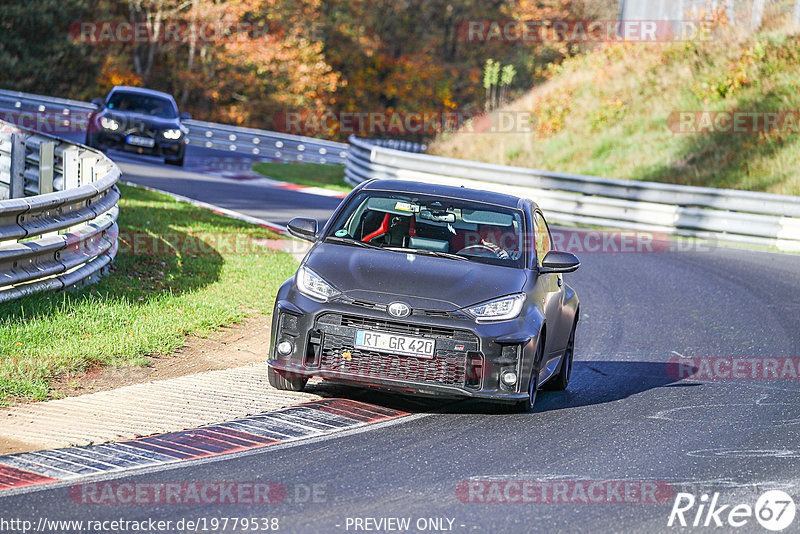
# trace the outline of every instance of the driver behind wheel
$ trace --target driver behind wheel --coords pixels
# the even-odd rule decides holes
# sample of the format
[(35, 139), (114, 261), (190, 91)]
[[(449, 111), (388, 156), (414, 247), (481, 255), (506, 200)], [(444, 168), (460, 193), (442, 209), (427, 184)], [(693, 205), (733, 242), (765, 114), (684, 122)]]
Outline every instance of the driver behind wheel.
[(485, 225), (480, 227), (479, 228), (478, 233), (480, 240), (480, 244), (487, 248), (492, 250), (496, 254), (498, 258), (507, 259), (510, 257), (509, 252), (504, 248), (501, 245), (504, 232), (501, 228), (491, 225)]
[(459, 253), (463, 251), (477, 253), (482, 249), (490, 252), (500, 259), (509, 259), (516, 248), (516, 235), (512, 229), (506, 229), (493, 225), (479, 225), (476, 231), (464, 232), (460, 232), (455, 236), (451, 242), (451, 249)]

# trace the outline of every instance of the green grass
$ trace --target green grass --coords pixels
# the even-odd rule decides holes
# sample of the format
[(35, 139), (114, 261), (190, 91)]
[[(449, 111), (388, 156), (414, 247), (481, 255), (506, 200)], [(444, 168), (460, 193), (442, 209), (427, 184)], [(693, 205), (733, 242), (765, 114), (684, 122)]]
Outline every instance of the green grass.
[(670, 126), (670, 114), (679, 111), (795, 111), (800, 109), (800, 34), (778, 21), (771, 21), (761, 33), (742, 36), (726, 26), (718, 27), (711, 41), (658, 44), (609, 44), (584, 55), (573, 57), (549, 72), (549, 80), (507, 107), (507, 111), (529, 112), (533, 116), (530, 131), (498, 134), (462, 133), (441, 136), (432, 146), (432, 152), (445, 156), (564, 172), (621, 178), (800, 195), (800, 132), (722, 133), (676, 133)]
[(340, 192), (349, 193), (352, 189), (344, 180), (344, 165), (333, 165), (309, 163), (295, 163), (263, 162), (254, 165), (253, 170), (273, 179), (307, 186), (320, 187)]
[(234, 323), (253, 313), (270, 314), (278, 286), (293, 273), (297, 264), (288, 254), (269, 249), (262, 240), (280, 238), (268, 230), (231, 219), (173, 200), (166, 196), (133, 187), (121, 186), (120, 251), (111, 271), (97, 284), (73, 291), (36, 295), (0, 306), (0, 404), (16, 397), (37, 400), (49, 398), (49, 384), (53, 379), (82, 373), (101, 365), (147, 365), (146, 355), (168, 353), (181, 346), (187, 334), (208, 335), (220, 326)]

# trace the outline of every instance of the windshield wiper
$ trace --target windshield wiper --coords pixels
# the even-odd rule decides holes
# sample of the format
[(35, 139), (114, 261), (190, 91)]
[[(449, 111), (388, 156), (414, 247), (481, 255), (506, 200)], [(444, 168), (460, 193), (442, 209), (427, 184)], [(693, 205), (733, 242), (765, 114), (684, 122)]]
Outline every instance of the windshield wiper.
[(422, 249), (418, 249), (402, 247), (382, 247), (383, 249), (398, 252), (404, 252), (439, 257), (464, 261), (471, 261), (466, 257), (452, 253)]
[(463, 261), (471, 261), (466, 257), (452, 253), (422, 249), (418, 249), (403, 247), (389, 247), (377, 245), (350, 238), (346, 238), (335, 236), (329, 236), (325, 241), (366, 248), (399, 252), (412, 253), (437, 257), (441, 257)]
[(345, 244), (343, 245), (358, 246), (363, 248), (378, 249), (382, 249), (383, 247), (351, 238), (346, 238), (334, 236), (330, 236), (324, 240), (327, 242), (331, 242)]

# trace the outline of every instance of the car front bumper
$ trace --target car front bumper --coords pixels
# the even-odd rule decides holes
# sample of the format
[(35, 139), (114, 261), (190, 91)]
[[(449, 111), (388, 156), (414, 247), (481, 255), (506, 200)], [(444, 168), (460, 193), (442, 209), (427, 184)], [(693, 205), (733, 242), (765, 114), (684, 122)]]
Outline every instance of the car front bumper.
[(167, 140), (162, 137), (154, 138), (154, 147), (145, 147), (127, 143), (128, 134), (122, 133), (118, 134), (103, 130), (95, 132), (95, 144), (101, 148), (108, 149), (117, 149), (138, 154), (155, 156), (160, 157), (178, 158), (182, 157), (185, 151), (188, 140), (185, 136), (177, 140)]
[[(473, 319), (457, 313), (433, 314), (419, 310), (405, 319), (392, 319), (384, 309), (373, 309), (342, 300), (320, 303), (297, 292), (291, 282), (286, 282), (279, 292), (273, 316), (271, 343), (268, 364), (276, 370), (298, 377), (320, 377), (357, 385), (403, 392), (418, 395), (448, 397), (469, 397), (507, 402), (527, 399), (532, 370), (539, 365), (535, 360), (538, 326), (528, 318), (496, 323), (476, 323)], [(436, 339), (434, 358), (421, 358), (355, 348), (355, 332), (360, 329)], [(287, 355), (278, 354), (277, 344), (288, 340), (293, 347)], [(518, 379), (511, 385), (501, 382), (501, 375), (514, 372)]]

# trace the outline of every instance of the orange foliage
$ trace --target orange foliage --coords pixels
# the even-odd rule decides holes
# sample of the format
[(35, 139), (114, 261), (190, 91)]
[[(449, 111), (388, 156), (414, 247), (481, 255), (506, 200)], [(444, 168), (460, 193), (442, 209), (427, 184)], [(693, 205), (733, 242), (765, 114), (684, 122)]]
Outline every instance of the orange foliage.
[(116, 85), (143, 86), (141, 78), (127, 68), (124, 63), (118, 56), (114, 56), (108, 55), (105, 59), (100, 73), (96, 81), (104, 93)]
[(581, 17), (588, 0), (513, 0), (495, 3), (470, 0), (457, 3), (444, 0), (191, 0), (139, 0), (135, 2), (105, 2), (109, 17), (136, 20), (177, 20), (187, 24), (223, 23), (233, 27), (240, 21), (268, 26), (268, 33), (241, 40), (232, 36), (216, 40), (200, 39), (161, 43), (120, 43), (109, 46), (98, 84), (105, 89), (116, 84), (144, 85), (173, 93), (182, 108), (203, 119), (270, 128), (279, 114), (295, 110), (313, 114), (351, 112), (416, 112), (482, 109), (481, 68), (489, 56), (517, 66), (519, 86), (524, 89), (533, 84), (537, 67), (572, 53), (563, 46), (525, 43), (467, 43), (458, 40), (457, 24), (473, 19), (560, 19)]

